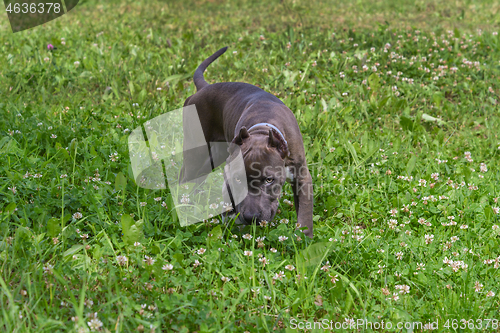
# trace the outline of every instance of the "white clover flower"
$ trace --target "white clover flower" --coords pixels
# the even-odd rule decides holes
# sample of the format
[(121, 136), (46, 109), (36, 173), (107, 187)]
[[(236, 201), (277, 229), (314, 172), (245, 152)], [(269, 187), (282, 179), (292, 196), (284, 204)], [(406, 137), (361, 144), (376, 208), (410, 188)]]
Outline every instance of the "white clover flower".
[(121, 266), (125, 266), (128, 262), (128, 258), (125, 256), (119, 255), (121, 256), (117, 256), (116, 259), (119, 265)]
[(143, 261), (148, 265), (152, 265), (154, 264), (156, 260), (151, 257), (150, 257), (146, 255), (145, 254), (145, 259)]
[(44, 274), (51, 274), (49, 275), (53, 274), (53, 270), (54, 266), (50, 264), (47, 263), (43, 268)]
[(425, 238), (426, 245), (427, 244), (433, 243), (432, 242), (434, 239), (434, 235), (430, 235), (427, 234), (424, 236)]
[(99, 331), (103, 325), (103, 324), (99, 319), (95, 318), (94, 318), (87, 322), (87, 323), (91, 331)]
[(72, 216), (74, 219), (80, 219), (84, 216), (79, 212), (74, 213)]
[(395, 288), (400, 290), (400, 294), (408, 294), (410, 289), (411, 288), (407, 285), (396, 285)]
[(285, 275), (283, 271), (279, 271), (281, 272), (277, 273), (273, 276), (273, 280), (278, 280), (276, 279), (282, 280), (282, 279)]
[(162, 269), (165, 270), (171, 270), (173, 269), (173, 265), (171, 264), (166, 264), (162, 266)]

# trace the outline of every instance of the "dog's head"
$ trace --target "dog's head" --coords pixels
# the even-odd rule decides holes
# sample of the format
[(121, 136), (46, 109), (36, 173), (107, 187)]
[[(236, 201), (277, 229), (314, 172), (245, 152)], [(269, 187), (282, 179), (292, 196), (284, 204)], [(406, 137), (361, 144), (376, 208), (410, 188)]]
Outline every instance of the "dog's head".
[[(285, 159), (289, 154), (287, 143), (277, 132), (270, 129), (268, 133), (262, 131), (250, 134), (244, 126), (231, 143), (228, 151), (230, 155), (225, 165), (230, 165), (241, 152), (243, 160), (239, 168), (227, 168), (225, 173), (226, 183), (232, 184), (229, 189), (233, 192), (239, 192), (239, 189), (248, 189), (247, 195), (234, 200), (236, 213), (239, 213), (239, 220), (246, 224), (257, 223), (263, 220), (270, 221), (274, 218), (278, 207), (278, 200), (281, 196), (282, 187), (286, 179)], [(234, 199), (241, 193), (230, 193)], [(227, 197), (227, 186), (224, 185), (225, 197)]]

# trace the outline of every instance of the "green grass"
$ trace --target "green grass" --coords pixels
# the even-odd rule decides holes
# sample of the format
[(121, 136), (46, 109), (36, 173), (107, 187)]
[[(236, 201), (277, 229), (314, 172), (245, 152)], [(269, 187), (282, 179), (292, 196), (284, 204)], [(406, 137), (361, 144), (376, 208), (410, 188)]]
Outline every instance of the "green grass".
[[(331, 2), (288, 0), (261, 3), (208, 1), (144, 2), (86, 2), (59, 20), (13, 35), (4, 16), (0, 36), (0, 308), (0, 329), (7, 332), (87, 331), (92, 320), (101, 331), (238, 332), (292, 331), (295, 323), (327, 320), (338, 324), (350, 319), (373, 322), (439, 322), (439, 331), (471, 331), (459, 319), (474, 320), (477, 332), (482, 318), (484, 331), (498, 331), (500, 286), (499, 171), (499, 84), (500, 68), (499, 3), (491, 1), (385, 1)], [(295, 113), (302, 132), (315, 190), (315, 239), (295, 236), (295, 209), (282, 201), (274, 226), (240, 229), (213, 223), (180, 227), (174, 217), (169, 192), (139, 189), (131, 176), (127, 142), (129, 132), (154, 117), (178, 108), (195, 89), (190, 77), (199, 63), (214, 51), (228, 44), (230, 50), (207, 69), (208, 82), (242, 81), (258, 85), (280, 97)], [(294, 201), (287, 185), (283, 199)], [(48, 52), (49, 42), (57, 48)], [(402, 331), (395, 328), (377, 331)]]

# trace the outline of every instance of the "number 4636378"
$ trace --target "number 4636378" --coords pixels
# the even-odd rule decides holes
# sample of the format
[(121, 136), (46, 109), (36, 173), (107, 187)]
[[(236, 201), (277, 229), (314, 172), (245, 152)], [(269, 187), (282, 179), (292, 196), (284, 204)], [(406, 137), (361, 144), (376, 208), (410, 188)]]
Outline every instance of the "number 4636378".
[(26, 14), (29, 13), (33, 14), (38, 13), (42, 14), (43, 13), (50, 13), (51, 11), (54, 13), (60, 13), (61, 9), (61, 3), (37, 3), (39, 4), (33, 3), (10, 3), (5, 10), (9, 13), (22, 13)]

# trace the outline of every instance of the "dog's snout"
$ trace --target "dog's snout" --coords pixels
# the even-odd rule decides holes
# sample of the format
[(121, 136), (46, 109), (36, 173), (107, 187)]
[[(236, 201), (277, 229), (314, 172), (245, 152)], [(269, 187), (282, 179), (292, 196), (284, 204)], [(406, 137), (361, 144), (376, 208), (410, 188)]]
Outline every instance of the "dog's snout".
[(249, 212), (245, 212), (242, 214), (245, 222), (249, 224), (254, 223), (260, 220), (260, 213)]

